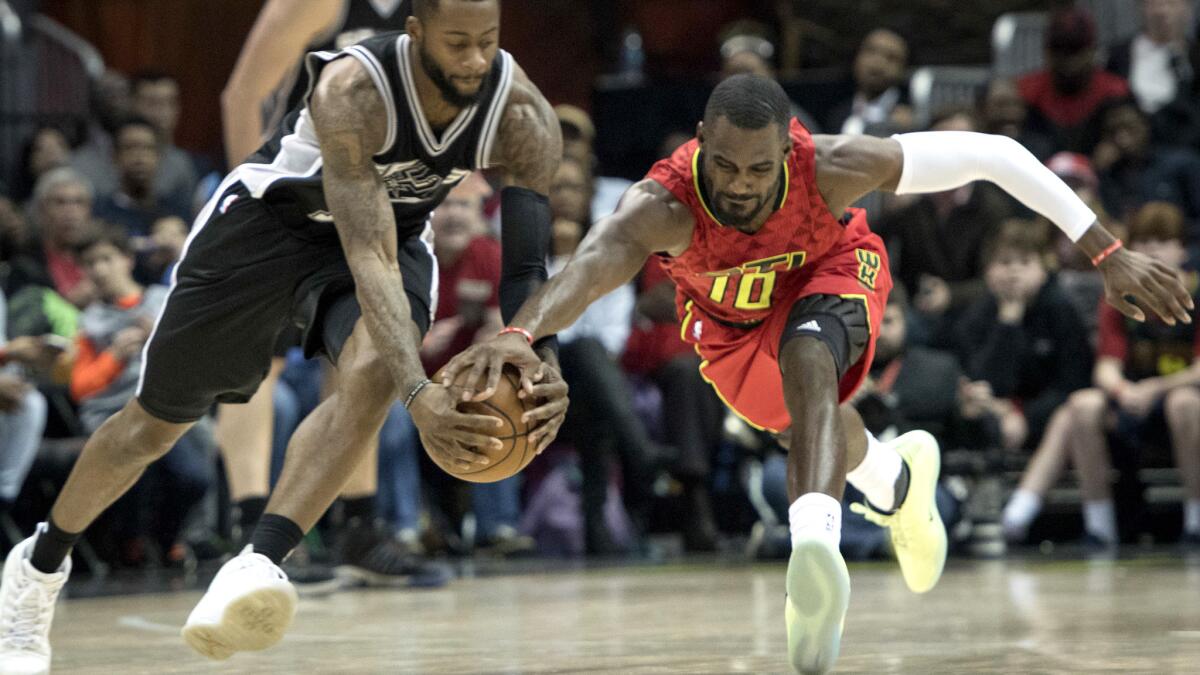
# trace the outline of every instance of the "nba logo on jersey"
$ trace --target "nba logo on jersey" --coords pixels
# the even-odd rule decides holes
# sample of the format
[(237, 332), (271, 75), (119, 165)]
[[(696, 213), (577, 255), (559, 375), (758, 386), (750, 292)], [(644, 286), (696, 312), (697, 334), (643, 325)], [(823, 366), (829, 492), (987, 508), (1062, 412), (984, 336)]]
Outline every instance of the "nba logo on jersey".
[(697, 320), (693, 322), (693, 336), (696, 341), (700, 341), (702, 334), (702, 320)]

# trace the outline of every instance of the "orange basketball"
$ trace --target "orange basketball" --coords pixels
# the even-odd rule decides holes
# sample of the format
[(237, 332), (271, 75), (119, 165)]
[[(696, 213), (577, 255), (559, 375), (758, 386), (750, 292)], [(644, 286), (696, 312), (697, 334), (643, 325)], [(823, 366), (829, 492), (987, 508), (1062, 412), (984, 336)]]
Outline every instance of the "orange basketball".
[[(520, 378), (518, 371), (512, 365), (506, 365), (494, 395), (484, 402), (459, 402), (458, 409), (463, 413), (489, 415), (500, 419), (505, 423), (490, 434), (502, 441), (503, 445), (498, 451), (487, 448), (481, 450), (491, 461), (486, 465), (473, 465), (469, 469), (461, 470), (443, 463), (439, 458), (431, 454), (431, 459), (446, 472), (465, 481), (482, 483), (495, 482), (511, 476), (522, 470), (534, 457), (534, 446), (529, 443), (527, 435), (531, 426), (520, 419), (523, 413), (536, 407), (533, 401), (519, 398)], [(451, 385), (451, 390), (461, 397), (461, 387), (469, 371), (462, 371)], [(440, 382), (443, 374), (439, 371), (433, 378), (433, 382)]]

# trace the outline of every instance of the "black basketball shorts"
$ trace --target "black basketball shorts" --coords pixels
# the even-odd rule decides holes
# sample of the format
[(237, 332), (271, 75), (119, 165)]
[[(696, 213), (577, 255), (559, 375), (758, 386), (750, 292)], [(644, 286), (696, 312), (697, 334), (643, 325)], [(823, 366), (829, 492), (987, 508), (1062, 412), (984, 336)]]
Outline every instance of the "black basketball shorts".
[[(199, 419), (216, 403), (246, 403), (267, 374), (281, 332), (291, 327), (298, 329), (307, 356), (324, 353), (335, 362), (361, 314), (355, 295), (354, 281), (332, 224), (326, 237), (300, 237), (261, 200), (253, 198), (241, 182), (225, 183), (198, 217), (173, 277), (172, 287), (145, 348), (137, 394), (138, 402), (152, 415), (167, 422), (184, 423)], [(427, 225), (422, 235), (399, 242), (398, 258), (413, 320), (422, 334), (429, 328), (436, 305), (437, 266), (432, 247), (432, 232)]]

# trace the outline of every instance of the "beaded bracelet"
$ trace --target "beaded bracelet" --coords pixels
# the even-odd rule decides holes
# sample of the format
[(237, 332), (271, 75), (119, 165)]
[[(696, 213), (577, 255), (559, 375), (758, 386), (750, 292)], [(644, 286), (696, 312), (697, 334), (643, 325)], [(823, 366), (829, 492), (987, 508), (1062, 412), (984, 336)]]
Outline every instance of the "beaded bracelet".
[(415, 385), (408, 395), (404, 403), (404, 407), (408, 409), (415, 399), (418, 394), (433, 381), (427, 378)]

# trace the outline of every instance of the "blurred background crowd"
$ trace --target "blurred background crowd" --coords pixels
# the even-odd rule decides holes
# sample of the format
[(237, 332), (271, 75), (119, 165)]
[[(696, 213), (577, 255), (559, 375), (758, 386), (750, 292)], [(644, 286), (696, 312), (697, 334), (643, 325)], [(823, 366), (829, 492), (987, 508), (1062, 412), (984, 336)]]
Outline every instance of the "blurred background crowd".
[[(995, 1), (979, 3), (767, 0), (504, 1), (504, 44), (556, 105), (565, 151), (549, 198), (554, 214), (551, 273), (562, 267), (593, 223), (611, 213), (624, 189), (691, 136), (709, 91), (722, 78), (745, 71), (777, 77), (792, 97), (796, 116), (814, 132), (883, 135), (924, 129), (980, 131), (1016, 138), (1074, 189), (1127, 244), (1178, 269), (1194, 293), (1200, 240), (1200, 60), (1194, 0)], [(913, 198), (874, 194), (864, 200), (873, 229), (885, 239), (898, 283), (887, 310), (870, 379), (853, 402), (881, 439), (921, 427), (939, 438), (943, 451), (942, 509), (959, 555), (994, 555), (1044, 542), (1073, 542), (1103, 554), (1122, 542), (1200, 546), (1200, 338), (1191, 325), (1131, 322), (1102, 302), (1101, 279), (1056, 229), (988, 183)], [(220, 106), (245, 105), (225, 83), (262, 2), (0, 0), (0, 550), (14, 544), (43, 516), (87, 436), (134, 394), (141, 352), (195, 216), (228, 168)], [(679, 339), (673, 285), (652, 260), (633, 283), (603, 298), (559, 338), (573, 405), (557, 442), (520, 476), (486, 487), (456, 482), (431, 465), (402, 406), (396, 406), (379, 439), (377, 485), (340, 503), (308, 538), (302, 555), (315, 564), (374, 556), (373, 569), (416, 579), (432, 560), (461, 556), (644, 556), (719, 551), (767, 559), (787, 555), (785, 460), (775, 441), (729, 413), (698, 372), (699, 358)], [(265, 494), (239, 488), (224, 459), (240, 441), (199, 424), (91, 531), (78, 554), (88, 569), (182, 567), (233, 552), (262, 508)], [(433, 216), (442, 297), (421, 353), (429, 373), (499, 325), (498, 177), (476, 174), (457, 188)], [(273, 393), (272, 478), (298, 421), (319, 402), (330, 369), (291, 350)], [(842, 544), (849, 559), (887, 556), (884, 532), (847, 511)], [(371, 1), (403, 14), (407, 3)]]

